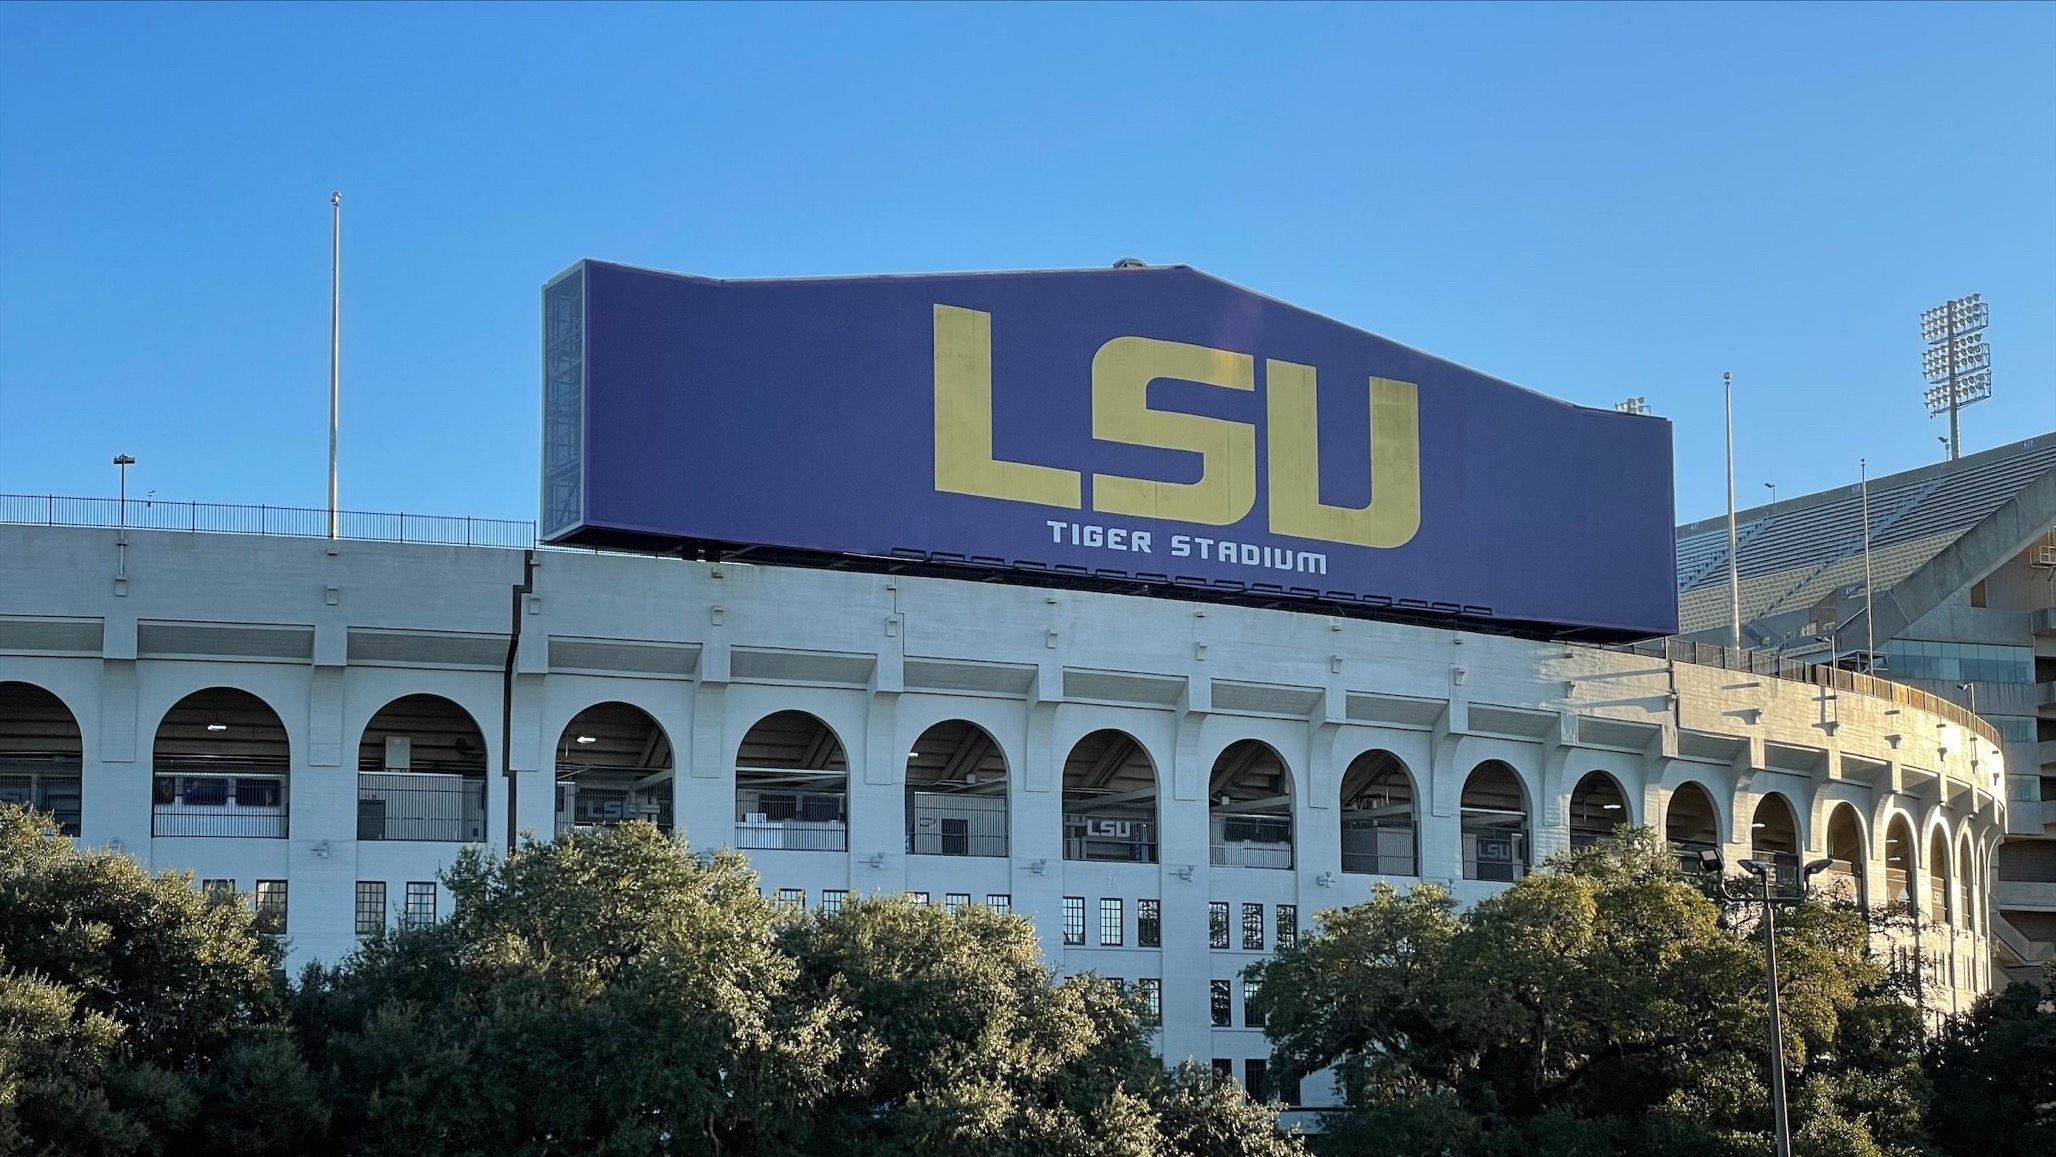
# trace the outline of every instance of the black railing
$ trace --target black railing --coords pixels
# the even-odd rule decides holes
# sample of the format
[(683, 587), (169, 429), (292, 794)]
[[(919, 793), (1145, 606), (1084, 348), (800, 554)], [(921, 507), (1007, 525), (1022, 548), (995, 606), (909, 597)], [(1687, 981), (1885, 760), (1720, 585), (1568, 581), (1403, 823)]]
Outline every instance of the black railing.
[(360, 841), (386, 840), (452, 842), (480, 842), (484, 840), (486, 782), (481, 778), (406, 772), (362, 772), (358, 776), (357, 837)]

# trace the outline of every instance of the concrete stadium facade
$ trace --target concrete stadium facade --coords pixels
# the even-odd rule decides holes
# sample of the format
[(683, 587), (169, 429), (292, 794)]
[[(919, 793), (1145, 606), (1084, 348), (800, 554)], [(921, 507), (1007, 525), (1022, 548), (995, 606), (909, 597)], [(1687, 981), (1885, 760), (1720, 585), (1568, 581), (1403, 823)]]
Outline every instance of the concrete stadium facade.
[(1161, 1006), (1164, 1056), (1226, 1062), (1245, 1078), (1269, 1050), (1247, 1013), (1240, 969), (1377, 884), (1445, 883), (1464, 902), (1487, 895), (1551, 853), (1626, 823), (1652, 825), (1683, 846), (1794, 864), (1827, 856), (1842, 888), (1909, 905), (1930, 1008), (1958, 1009), (1989, 984), (1991, 857), (2005, 830), (2000, 749), (1971, 720), (1893, 697), (1609, 649), (1286, 610), (954, 579), (608, 554), (178, 532), (0, 525), (0, 783), (69, 804), (78, 839), (253, 895), (281, 918), (295, 960), (339, 958), (368, 926), (448, 912), (435, 878), (468, 842), (503, 848), (509, 832), (648, 815), (702, 847), (744, 847), (769, 894), (810, 906), (867, 893), (925, 892), (933, 903), (996, 903), (1033, 918), (1053, 967), (1143, 983)]

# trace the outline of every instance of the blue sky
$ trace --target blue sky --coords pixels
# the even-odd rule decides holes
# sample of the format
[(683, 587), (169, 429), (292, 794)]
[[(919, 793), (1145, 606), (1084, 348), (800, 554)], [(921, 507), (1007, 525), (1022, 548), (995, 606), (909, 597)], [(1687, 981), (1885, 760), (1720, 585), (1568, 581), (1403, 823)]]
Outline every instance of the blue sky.
[(1680, 520), (1723, 508), (1720, 372), (1736, 374), (1741, 501), (1814, 490), (1935, 460), (1945, 425), (1922, 408), (1918, 312), (1951, 296), (1980, 291), (1992, 305), (1996, 398), (1965, 412), (1966, 451), (2056, 429), (2056, 5), (1145, 7), (48, 6), (0, 5), (0, 492), (112, 494), (116, 451), (138, 456), (131, 489), (165, 498), (315, 506), (325, 503), (329, 191), (345, 192), (344, 507), (533, 518), (537, 497), (538, 288), (584, 256), (724, 277), (1100, 266), (1124, 255), (1187, 264), (1554, 396), (1602, 407), (1635, 394), (1675, 422)]

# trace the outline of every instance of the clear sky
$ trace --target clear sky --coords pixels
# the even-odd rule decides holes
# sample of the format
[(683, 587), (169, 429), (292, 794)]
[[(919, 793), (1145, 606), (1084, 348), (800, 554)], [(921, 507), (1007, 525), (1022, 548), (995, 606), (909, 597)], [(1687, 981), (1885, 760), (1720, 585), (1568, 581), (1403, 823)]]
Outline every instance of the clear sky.
[(1139, 7), (57, 6), (0, 4), (0, 492), (112, 495), (116, 451), (137, 455), (130, 491), (172, 499), (316, 506), (325, 504), (330, 190), (345, 193), (343, 506), (532, 519), (538, 491), (539, 285), (581, 256), (724, 277), (1098, 266), (1127, 255), (1206, 271), (1549, 394), (1598, 407), (1638, 394), (1675, 424), (1680, 520), (1723, 509), (1720, 372), (1735, 373), (1742, 503), (1809, 491), (1937, 459), (1946, 423), (1924, 415), (1917, 314), (1946, 298), (1980, 291), (1991, 304), (1996, 398), (1965, 412), (1966, 451), (2056, 430), (2056, 5)]

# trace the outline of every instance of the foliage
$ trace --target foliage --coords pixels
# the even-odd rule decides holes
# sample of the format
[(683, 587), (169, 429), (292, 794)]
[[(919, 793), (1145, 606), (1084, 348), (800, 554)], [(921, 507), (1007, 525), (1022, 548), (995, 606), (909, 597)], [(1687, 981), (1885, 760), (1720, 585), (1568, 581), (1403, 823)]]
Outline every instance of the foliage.
[[(1334, 1123), (1321, 1149), (1338, 1155), (1736, 1153), (1761, 1152), (1769, 1129), (1761, 925), (1728, 912), (1679, 874), (1670, 850), (1648, 832), (1628, 832), (1592, 848), (1572, 852), (1462, 913), (1442, 888), (1378, 889), (1364, 904), (1320, 914), (1318, 932), (1249, 971), (1259, 979), (1275, 1061), (1290, 1076), (1332, 1067), (1350, 1112)], [(1781, 910), (1775, 922), (1796, 1138), (1804, 1153), (1914, 1153), (1918, 1144), (1918, 1072), (1906, 1061), (1919, 1021), (1886, 987), (1885, 972), (1866, 955), (1864, 920), (1852, 911), (1812, 904)]]
[(1951, 1157), (2021, 1157), (2056, 1152), (2056, 966), (2047, 968), (2042, 986), (2014, 983), (2001, 992), (1982, 995), (1969, 1012), (1952, 1019), (1929, 1045), (1926, 1059), (1935, 1094), (1928, 1105), (1928, 1123), (1938, 1148)]

